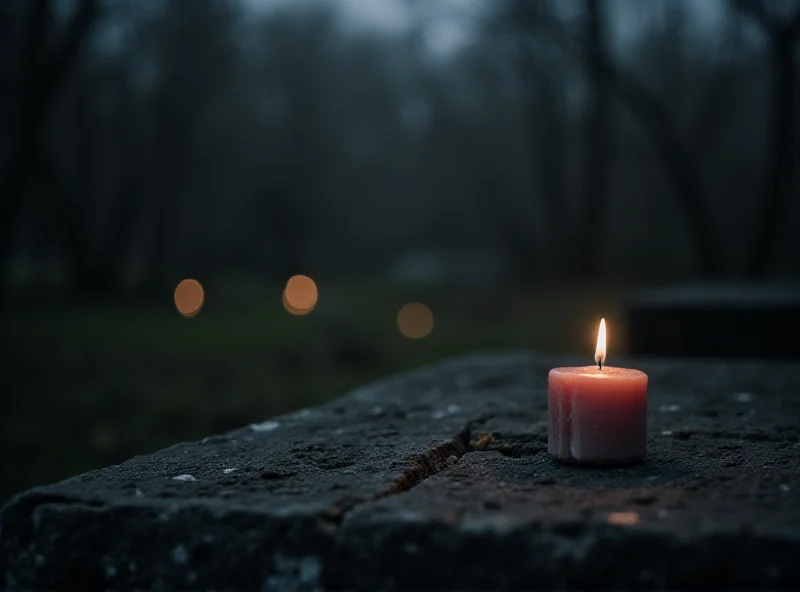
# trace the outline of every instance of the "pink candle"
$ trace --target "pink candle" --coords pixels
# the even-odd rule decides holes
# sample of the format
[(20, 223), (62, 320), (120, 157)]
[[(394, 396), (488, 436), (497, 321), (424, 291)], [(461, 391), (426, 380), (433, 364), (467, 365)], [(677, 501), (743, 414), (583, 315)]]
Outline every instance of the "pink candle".
[(548, 378), (548, 401), (549, 417), (548, 452), (561, 462), (595, 464), (625, 464), (642, 460), (646, 454), (647, 438), (646, 420), (648, 376), (639, 370), (605, 367), (606, 347), (605, 319), (600, 322), (595, 360), (597, 365), (593, 366), (551, 369)]

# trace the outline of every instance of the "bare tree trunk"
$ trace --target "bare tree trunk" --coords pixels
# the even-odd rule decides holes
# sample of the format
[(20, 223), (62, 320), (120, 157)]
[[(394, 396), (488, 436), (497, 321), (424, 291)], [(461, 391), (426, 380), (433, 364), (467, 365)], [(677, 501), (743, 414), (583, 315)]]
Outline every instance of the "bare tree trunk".
[[(560, 225), (560, 221), (566, 220), (567, 206), (567, 193), (564, 176), (564, 144), (563, 139), (565, 132), (563, 125), (563, 114), (559, 112), (558, 102), (553, 82), (542, 75), (536, 78), (539, 83), (537, 99), (530, 99), (529, 116), (530, 136), (539, 140), (536, 152), (541, 165), (535, 168), (541, 175), (543, 200), (547, 219), (557, 229)], [(558, 249), (566, 248), (560, 230), (552, 239)], [(534, 123), (538, 118), (541, 122), (542, 130), (534, 130)]]
[(767, 4), (759, 0), (730, 0), (732, 7), (737, 11), (757, 21), (769, 38), (769, 94), (770, 110), (768, 134), (769, 157), (767, 161), (765, 193), (755, 223), (755, 232), (746, 269), (747, 276), (761, 278), (768, 276), (777, 256), (781, 238), (781, 222), (790, 206), (792, 193), (795, 134), (795, 105), (797, 101), (796, 80), (795, 46), (800, 34), (800, 3), (795, 2), (795, 14), (788, 22), (770, 13)]
[[(197, 118), (202, 111), (197, 105), (186, 105), (185, 100), (180, 109), (176, 106), (182, 91), (180, 82), (166, 80), (156, 99), (156, 132), (151, 164), (156, 183), (153, 194), (152, 226), (146, 248), (146, 275), (143, 288), (145, 297), (160, 298), (175, 278), (171, 277), (179, 237), (181, 216), (184, 208), (188, 190), (188, 144), (192, 118)], [(191, 108), (191, 115), (186, 111)]]
[(147, 266), (148, 270), (145, 289), (148, 296), (158, 297), (167, 287), (171, 280), (170, 275), (173, 266), (180, 219), (186, 193), (186, 179), (184, 162), (186, 157), (183, 136), (185, 132), (179, 129), (174, 129), (171, 134), (172, 138), (160, 146), (163, 165), (159, 174), (160, 186), (155, 190), (158, 197), (154, 214), (154, 225), (151, 231), (151, 238), (148, 248)]
[(748, 276), (759, 278), (768, 276), (775, 261), (782, 236), (782, 220), (789, 207), (792, 194), (794, 152), (795, 108), (797, 99), (796, 86), (796, 72), (794, 55), (795, 35), (792, 28), (782, 24), (772, 36), (770, 51), (769, 81), (770, 87), (769, 158), (767, 166), (765, 194), (756, 220), (755, 235), (747, 267)]
[(602, 254), (602, 235), (606, 225), (609, 197), (610, 172), (609, 149), (610, 112), (607, 88), (604, 82), (601, 61), (606, 53), (603, 19), (605, 14), (603, 0), (586, 0), (588, 45), (587, 49), (588, 75), (590, 92), (588, 124), (585, 157), (585, 172), (583, 180), (583, 218), (579, 234), (576, 238), (577, 247), (575, 264), (579, 275), (587, 277), (596, 274)]
[(124, 65), (115, 82), (120, 104), (115, 125), (119, 138), (115, 143), (116, 181), (114, 185), (117, 189), (110, 216), (108, 240), (100, 256), (101, 265), (113, 278), (114, 295), (119, 296), (137, 232), (141, 228), (145, 198), (145, 169), (143, 159), (143, 144), (141, 140), (139, 99), (129, 86), (128, 77), (136, 66), (140, 48), (139, 17), (136, 6), (137, 0), (127, 0), (123, 7), (131, 36)]
[(107, 297), (112, 288), (113, 280), (98, 265), (94, 254), (90, 235), (87, 231), (86, 209), (80, 202), (69, 195), (49, 155), (44, 149), (37, 153), (36, 166), (42, 186), (40, 208), (42, 215), (42, 221), (57, 238), (70, 265), (73, 285), (73, 290), (79, 294), (83, 300), (97, 300)]
[[(534, 157), (539, 161), (532, 165), (540, 181), (540, 199), (549, 228), (554, 231), (544, 239), (551, 247), (553, 252), (562, 255), (558, 268), (569, 272), (572, 259), (571, 243), (562, 231), (562, 222), (567, 219), (567, 193), (564, 174), (564, 119), (555, 83), (542, 71), (531, 56), (523, 55), (520, 59), (520, 75), (527, 88), (527, 97), (526, 123)], [(505, 239), (515, 259), (530, 258), (536, 246), (530, 238), (529, 224), (522, 224), (512, 215), (504, 213), (497, 215), (506, 227)], [(532, 262), (541, 258), (528, 259), (523, 269), (533, 269)], [(556, 254), (549, 259), (559, 258)]]

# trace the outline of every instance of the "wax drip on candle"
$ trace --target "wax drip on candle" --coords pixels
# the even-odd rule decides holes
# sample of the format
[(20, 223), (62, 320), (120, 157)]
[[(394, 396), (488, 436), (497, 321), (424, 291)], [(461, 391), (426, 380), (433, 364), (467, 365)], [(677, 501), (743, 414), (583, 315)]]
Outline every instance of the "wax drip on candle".
[(606, 327), (605, 320), (603, 317), (600, 322), (598, 333), (595, 357), (595, 361), (597, 364), (600, 371), (602, 371), (602, 368), (605, 361), (606, 353)]

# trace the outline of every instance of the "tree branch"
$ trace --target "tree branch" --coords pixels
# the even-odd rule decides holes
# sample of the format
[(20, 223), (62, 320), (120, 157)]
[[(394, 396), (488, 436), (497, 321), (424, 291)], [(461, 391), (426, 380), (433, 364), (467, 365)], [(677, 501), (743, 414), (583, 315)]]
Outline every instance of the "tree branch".
[(775, 23), (774, 19), (767, 11), (764, 4), (761, 0), (729, 0), (731, 5), (735, 11), (747, 16), (757, 21), (767, 31), (771, 30)]
[(718, 276), (725, 272), (724, 256), (718, 240), (712, 213), (703, 194), (700, 176), (674, 128), (668, 112), (646, 88), (633, 76), (614, 68), (606, 56), (597, 56), (595, 65), (604, 76), (611, 89), (626, 103), (648, 133), (670, 174), (679, 207), (683, 213), (694, 250), (703, 272), (710, 276)]
[[(646, 131), (663, 161), (675, 190), (678, 206), (682, 211), (696, 259), (705, 275), (720, 276), (726, 272), (725, 256), (718, 238), (711, 209), (704, 199), (701, 177), (684, 144), (675, 130), (668, 111), (635, 77), (615, 68), (607, 56), (598, 55), (594, 64), (612, 91), (627, 105)], [(531, 31), (578, 51), (585, 56), (587, 51), (582, 42), (578, 41), (561, 27), (540, 27)]]

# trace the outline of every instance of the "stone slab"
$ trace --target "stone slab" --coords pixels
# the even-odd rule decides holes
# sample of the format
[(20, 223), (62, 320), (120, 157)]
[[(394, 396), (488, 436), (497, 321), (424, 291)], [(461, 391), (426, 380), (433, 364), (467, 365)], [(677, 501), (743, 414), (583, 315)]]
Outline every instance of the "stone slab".
[(512, 353), (461, 358), (382, 381), (327, 404), (193, 443), (187, 443), (18, 495), (0, 513), (0, 590), (186, 589), (271, 590), (546, 589), (560, 588), (605, 589), (800, 589), (800, 365), (703, 362), (630, 362), (650, 374), (649, 453), (646, 463), (627, 468), (593, 469), (558, 465), (546, 455), (546, 373), (553, 366), (585, 362)]
[(690, 284), (645, 291), (635, 294), (626, 305), (629, 353), (638, 356), (751, 358), (782, 360), (800, 360), (800, 341), (797, 337), (797, 329), (800, 325), (800, 284)]

